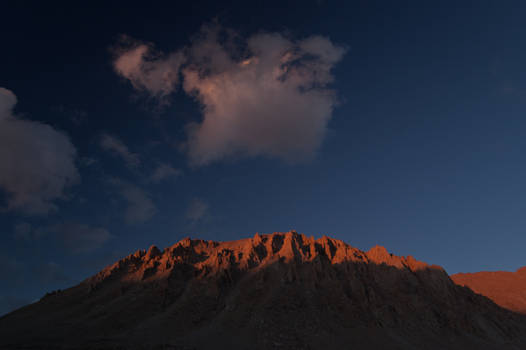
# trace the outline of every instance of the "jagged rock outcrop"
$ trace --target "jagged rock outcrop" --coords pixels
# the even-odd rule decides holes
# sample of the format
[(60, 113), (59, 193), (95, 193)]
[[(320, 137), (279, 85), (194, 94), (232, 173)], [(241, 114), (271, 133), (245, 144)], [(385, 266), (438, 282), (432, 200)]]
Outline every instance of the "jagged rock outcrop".
[(459, 273), (451, 276), (452, 280), (459, 285), (467, 286), (475, 292), (485, 296), (492, 300), (498, 305), (516, 312), (526, 314), (526, 267), (522, 267), (515, 272), (501, 271), (486, 271), (474, 273)]
[(40, 301), (0, 318), (0, 348), (11, 349), (250, 349), (423, 349), (526, 349), (526, 321), (524, 317), (501, 308), (488, 299), (454, 283), (442, 268), (420, 262), (411, 257), (398, 257), (377, 246), (365, 253), (341, 241), (327, 237), (317, 239), (293, 232), (268, 234), (257, 234), (250, 238), (227, 242), (184, 239), (162, 251), (155, 247), (135, 252), (74, 287), (45, 297)]

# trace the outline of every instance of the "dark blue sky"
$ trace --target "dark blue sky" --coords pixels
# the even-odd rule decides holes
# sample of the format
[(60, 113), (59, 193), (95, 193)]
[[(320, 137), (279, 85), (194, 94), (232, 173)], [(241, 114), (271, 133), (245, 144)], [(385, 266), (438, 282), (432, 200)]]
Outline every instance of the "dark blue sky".
[[(115, 3), (110, 6), (77, 7), (71, 4), (12, 2), (3, 5), (0, 27), (3, 42), (0, 63), (0, 86), (15, 94), (18, 102), (11, 114), (17, 118), (46, 124), (67, 137), (77, 153), (73, 158), (77, 179), (60, 189), (61, 194), (48, 200), (56, 208), (40, 214), (13, 206), (13, 179), (0, 179), (2, 210), (0, 214), (0, 270), (6, 278), (0, 287), (0, 313), (40, 297), (47, 291), (75, 284), (120, 257), (155, 244), (163, 248), (187, 236), (218, 240), (242, 239), (255, 233), (294, 230), (318, 237), (326, 234), (365, 250), (378, 243), (397, 255), (412, 255), (421, 260), (443, 266), (450, 273), (486, 270), (514, 270), (526, 264), (522, 251), (526, 243), (526, 74), (523, 68), (526, 61), (526, 5), (519, 1), (427, 1), (275, 2), (260, 5), (195, 1), (184, 5)], [(267, 153), (225, 157), (193, 166), (188, 147), (182, 147), (189, 135), (188, 124), (203, 122), (203, 103), (180, 88), (166, 96), (164, 105), (115, 71), (116, 49), (125, 34), (136, 42), (150, 43), (167, 55), (193, 43), (202, 26), (212, 23), (235, 32), (240, 43), (261, 32), (278, 33), (294, 42), (319, 34), (346, 53), (330, 67), (334, 81), (328, 85), (338, 100), (313, 157), (297, 162)], [(0, 171), (8, 173), (19, 165), (12, 155), (28, 160), (36, 154), (19, 151), (20, 143), (4, 140)], [(37, 160), (34, 176), (43, 178)], [(272, 140), (276, 127), (264, 138)], [(275, 115), (282, 119), (278, 105)]]

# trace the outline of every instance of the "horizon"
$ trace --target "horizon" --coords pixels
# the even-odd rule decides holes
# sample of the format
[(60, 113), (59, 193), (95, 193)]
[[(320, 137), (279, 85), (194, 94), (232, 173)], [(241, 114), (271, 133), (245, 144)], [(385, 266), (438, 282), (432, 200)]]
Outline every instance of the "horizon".
[(178, 4), (125, 5), (116, 2), (105, 6), (8, 2), (4, 6), (4, 52), (0, 66), (0, 269), (7, 278), (0, 288), (0, 316), (37, 299), (49, 291), (70, 287), (128, 254), (150, 246), (169, 247), (186, 236), (204, 240), (227, 241), (251, 237), (258, 232), (286, 232), (292, 230), (314, 237), (329, 236), (364, 251), (378, 244), (397, 256), (414, 256), (417, 260), (443, 267), (449, 274), (484, 271), (515, 271), (526, 265), (521, 248), (526, 244), (526, 162), (524, 158), (526, 119), (526, 50), (524, 46), (526, 3), (511, 1), (502, 3), (446, 1), (439, 3), (367, 1), (337, 2), (315, 0), (307, 2), (272, 2), (257, 6), (237, 1), (225, 5), (207, 1)]

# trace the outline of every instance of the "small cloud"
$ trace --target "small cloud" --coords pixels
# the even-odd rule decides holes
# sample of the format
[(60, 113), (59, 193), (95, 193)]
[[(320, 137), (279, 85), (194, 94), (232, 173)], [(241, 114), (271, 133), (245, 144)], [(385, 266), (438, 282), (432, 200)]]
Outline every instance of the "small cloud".
[(107, 134), (103, 134), (100, 140), (100, 145), (104, 150), (108, 151), (114, 155), (119, 157), (123, 159), (126, 163), (129, 168), (136, 168), (139, 166), (140, 162), (139, 156), (135, 153), (130, 152), (128, 148), (121, 140), (114, 136)]
[(68, 250), (75, 254), (80, 253), (87, 253), (97, 249), (113, 237), (107, 229), (102, 227), (93, 227), (88, 225), (77, 223), (70, 222), (66, 223), (61, 223), (50, 226), (47, 231), (55, 234), (58, 240), (60, 240)]
[(0, 189), (4, 190), (7, 195), (7, 209), (20, 211), (30, 215), (39, 215), (46, 214), (57, 209), (55, 201), (59, 199), (66, 199), (66, 189), (77, 183), (80, 178), (78, 171), (75, 165), (76, 150), (67, 135), (43, 123), (21, 119), (13, 111), (18, 100), (12, 91), (0, 87)]
[(207, 203), (201, 199), (197, 198), (194, 198), (190, 203), (190, 204), (186, 212), (186, 218), (192, 222), (193, 223), (195, 223), (201, 221), (205, 218), (208, 213), (209, 207)]
[(80, 162), (83, 166), (88, 167), (93, 165), (97, 163), (97, 159), (90, 157), (82, 157), (80, 160)]
[(135, 185), (113, 177), (110, 181), (112, 185), (116, 186), (121, 197), (127, 202), (127, 206), (124, 215), (125, 222), (128, 224), (135, 224), (145, 222), (151, 219), (157, 211), (157, 209), (150, 196), (145, 190)]
[(169, 178), (175, 178), (181, 175), (182, 171), (173, 167), (170, 165), (165, 163), (161, 163), (155, 169), (152, 174), (149, 180), (155, 183), (158, 183)]

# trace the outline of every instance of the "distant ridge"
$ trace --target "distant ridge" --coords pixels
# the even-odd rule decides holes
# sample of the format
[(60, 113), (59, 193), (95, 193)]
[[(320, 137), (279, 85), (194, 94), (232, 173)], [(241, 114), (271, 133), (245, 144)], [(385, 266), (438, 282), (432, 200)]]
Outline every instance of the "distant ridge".
[(316, 239), (292, 231), (287, 233), (257, 234), (250, 238), (226, 242), (207, 241), (187, 238), (163, 250), (154, 246), (131, 254), (70, 289), (47, 295), (39, 301), (0, 318), (0, 348), (9, 349), (347, 349), (526, 349), (526, 317), (502, 308), (488, 299), (454, 283), (441, 267), (420, 262), (411, 257), (397, 257), (378, 245), (367, 252), (354, 248), (342, 241), (324, 236)]
[(452, 280), (457, 284), (466, 286), (470, 288), (475, 292), (483, 295), (489, 298), (499, 305), (510, 310), (521, 313), (526, 314), (526, 267), (522, 267), (515, 272), (501, 271), (496, 271), (490, 272), (486, 271), (474, 273), (459, 273), (451, 276)]

